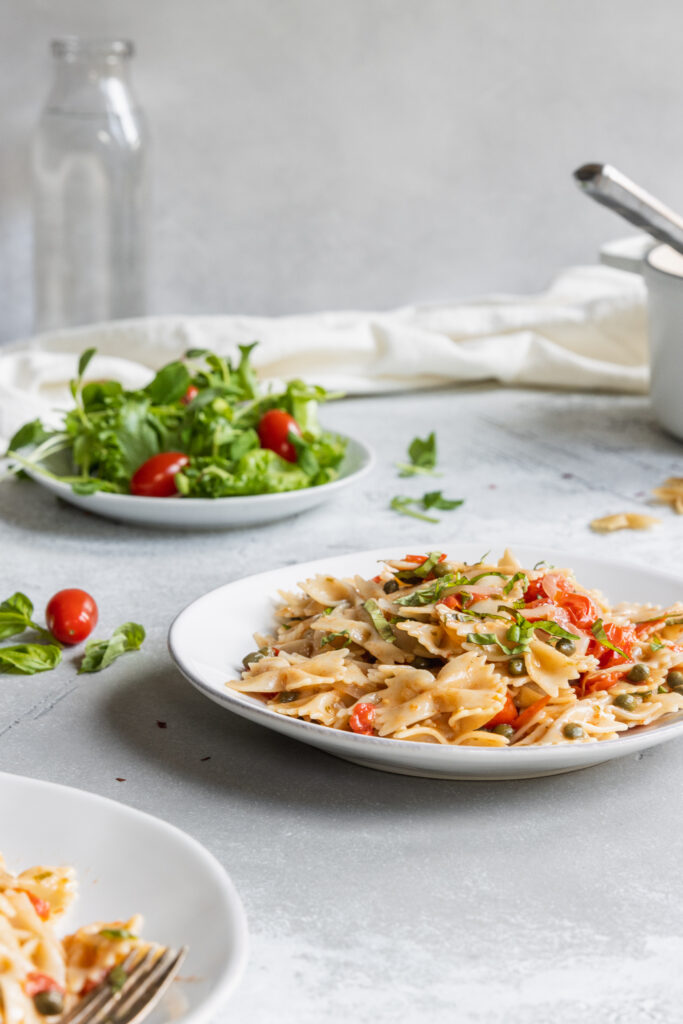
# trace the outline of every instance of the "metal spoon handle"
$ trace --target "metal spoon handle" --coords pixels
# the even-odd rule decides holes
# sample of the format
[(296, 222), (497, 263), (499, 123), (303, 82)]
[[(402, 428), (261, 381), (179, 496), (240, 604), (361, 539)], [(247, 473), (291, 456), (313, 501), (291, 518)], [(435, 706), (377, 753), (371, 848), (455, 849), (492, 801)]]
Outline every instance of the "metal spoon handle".
[(607, 164), (590, 163), (578, 168), (574, 173), (574, 177), (581, 189), (595, 201), (611, 209), (633, 224), (643, 229), (655, 238), (683, 253), (683, 218), (662, 203), (613, 167)]

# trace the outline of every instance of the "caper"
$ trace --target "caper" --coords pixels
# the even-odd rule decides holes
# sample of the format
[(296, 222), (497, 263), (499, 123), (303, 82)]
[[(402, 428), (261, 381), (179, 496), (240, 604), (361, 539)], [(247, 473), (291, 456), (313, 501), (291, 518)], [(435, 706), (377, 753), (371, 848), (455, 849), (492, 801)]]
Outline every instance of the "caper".
[(37, 993), (33, 997), (34, 1006), (37, 1012), (44, 1016), (49, 1016), (61, 1014), (64, 1008), (64, 1001), (62, 993), (57, 989), (47, 989)]
[(613, 705), (625, 711), (633, 711), (636, 707), (638, 703), (638, 699), (636, 695), (632, 693), (621, 693), (613, 698)]
[(667, 682), (670, 688), (674, 689), (675, 688), (683, 685), (683, 672), (676, 670), (670, 670), (667, 675)]
[(669, 690), (667, 686), (663, 685), (659, 685), (657, 689), (657, 694), (663, 694), (669, 692)]
[(243, 659), (243, 664), (245, 669), (248, 669), (250, 665), (255, 663), (262, 659), (268, 651), (265, 647), (246, 655)]
[(515, 731), (512, 725), (505, 723), (501, 723), (493, 728), (492, 732), (503, 736), (509, 739), (513, 736)]
[(383, 587), (383, 591), (387, 594), (395, 592), (399, 589), (399, 583), (394, 579), (390, 579), (384, 583)]
[(299, 697), (299, 691), (283, 691), (279, 693), (278, 702), (281, 703), (288, 703), (297, 700)]
[(421, 656), (415, 656), (411, 664), (411, 668), (420, 669), (433, 670), (441, 667), (441, 662), (436, 660)]
[(445, 561), (441, 563), (437, 563), (432, 570), (432, 573), (437, 577), (442, 577), (450, 574), (452, 570)]
[(649, 677), (650, 671), (648, 666), (642, 663), (634, 664), (627, 674), (626, 677), (629, 682), (636, 683), (644, 682)]
[(526, 674), (526, 666), (523, 658), (519, 657), (513, 657), (508, 662), (507, 666), (509, 674), (513, 676), (521, 676)]
[(575, 644), (570, 638), (560, 638), (556, 645), (556, 650), (566, 656), (572, 655), (575, 651)]
[(568, 739), (572, 740), (580, 738), (584, 735), (584, 729), (580, 724), (571, 722), (564, 725), (563, 730), (563, 735)]

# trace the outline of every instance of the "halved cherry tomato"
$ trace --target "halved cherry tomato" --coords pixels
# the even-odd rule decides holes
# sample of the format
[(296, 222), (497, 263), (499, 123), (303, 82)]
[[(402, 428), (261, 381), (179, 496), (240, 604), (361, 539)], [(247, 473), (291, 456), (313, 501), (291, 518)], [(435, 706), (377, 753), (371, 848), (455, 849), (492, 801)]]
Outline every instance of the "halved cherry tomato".
[(376, 710), (374, 705), (366, 702), (357, 704), (350, 715), (349, 722), (350, 729), (358, 734), (369, 735), (373, 734), (373, 725), (375, 718)]
[(50, 917), (51, 909), (49, 903), (36, 896), (27, 890), (23, 889), (18, 890), (24, 892), (28, 897), (36, 913), (41, 920), (45, 921)]
[(574, 592), (564, 595), (561, 600), (561, 605), (568, 613), (575, 626), (581, 629), (589, 629), (599, 616), (599, 610), (592, 600), (586, 595)]
[(79, 996), (83, 997), (99, 985), (104, 978), (106, 973), (102, 968), (92, 977), (87, 979), (83, 985), (79, 993)]
[(190, 384), (187, 389), (184, 395), (180, 400), (181, 404), (188, 405), (196, 398), (199, 393), (199, 389), (195, 385)]
[(42, 992), (54, 990), (64, 993), (64, 988), (53, 978), (45, 974), (37, 972), (29, 972), (24, 981), (24, 990), (27, 996), (32, 997)]
[(485, 724), (485, 728), (492, 728), (498, 725), (505, 724), (511, 724), (516, 720), (518, 713), (512, 698), (508, 692), (503, 709), (498, 713)]
[(587, 652), (597, 657), (601, 668), (609, 668), (630, 661), (633, 648), (639, 641), (634, 625), (619, 626), (613, 623), (606, 623), (603, 627), (608, 638), (613, 645), (623, 651), (625, 657), (617, 652), (605, 647), (596, 639), (591, 642)]
[(510, 723), (515, 730), (519, 730), (530, 721), (535, 715), (539, 711), (549, 702), (550, 696), (546, 695), (519, 713), (514, 720)]
[(151, 457), (137, 469), (131, 480), (130, 489), (132, 495), (150, 497), (169, 497), (175, 495), (177, 491), (175, 475), (190, 462), (187, 455), (181, 452), (164, 452)]
[(46, 620), (48, 628), (55, 638), (62, 644), (72, 645), (80, 643), (88, 637), (98, 622), (98, 610), (94, 599), (84, 590), (74, 588), (58, 591), (49, 601), (46, 608)]
[(548, 573), (538, 579), (530, 582), (524, 594), (524, 601), (528, 604), (541, 598), (546, 604), (548, 600), (560, 604), (562, 596), (570, 593), (570, 584), (562, 573)]
[(601, 673), (588, 674), (583, 677), (582, 681), (576, 688), (580, 689), (582, 696), (604, 690), (608, 690), (617, 683), (623, 680), (625, 676), (625, 672), (605, 672)]
[(446, 605), (449, 609), (456, 609), (460, 610), (462, 608), (461, 595), (459, 594), (451, 594), (441, 599), (438, 603)]
[(289, 438), (291, 432), (301, 437), (301, 430), (296, 420), (283, 409), (271, 409), (263, 415), (258, 426), (258, 434), (261, 447), (271, 450), (289, 462), (297, 462), (296, 448)]
[[(427, 561), (429, 556), (425, 555), (415, 555), (409, 554), (404, 557), (403, 561), (414, 563), (422, 564)], [(447, 557), (446, 553), (442, 553), (438, 559), (438, 563), (441, 563), (445, 561)]]

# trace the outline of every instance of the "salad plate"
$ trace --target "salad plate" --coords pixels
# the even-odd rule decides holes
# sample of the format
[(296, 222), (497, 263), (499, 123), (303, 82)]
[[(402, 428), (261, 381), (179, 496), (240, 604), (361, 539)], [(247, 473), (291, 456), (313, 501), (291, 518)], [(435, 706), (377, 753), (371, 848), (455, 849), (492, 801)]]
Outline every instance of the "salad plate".
[(139, 912), (144, 917), (143, 937), (177, 949), (187, 944), (188, 954), (180, 974), (154, 1011), (145, 1019), (151, 1024), (165, 1024), (169, 1019), (181, 1024), (199, 1024), (212, 1016), (234, 991), (246, 966), (248, 945), (246, 918), (238, 895), (227, 873), (208, 851), (190, 836), (159, 819), (94, 794), (38, 780), (0, 773), (0, 818), (4, 823), (1, 852), (10, 871), (20, 871), (37, 864), (75, 867), (79, 894), (57, 931), (64, 934), (92, 921), (118, 921)]
[[(178, 615), (170, 628), (169, 649), (179, 669), (204, 696), (232, 712), (265, 727), (362, 766), (402, 774), (445, 779), (521, 779), (573, 771), (635, 753), (683, 735), (683, 713), (670, 715), (650, 725), (636, 728), (615, 739), (575, 744), (565, 743), (504, 747), (463, 746), (389, 739), (326, 727), (277, 713), (261, 701), (226, 686), (226, 681), (240, 677), (243, 656), (254, 648), (253, 634), (270, 632), (279, 591), (296, 591), (298, 582), (319, 574), (336, 577), (373, 576), (383, 559), (402, 559), (407, 548), (380, 549), (339, 556), (282, 568), (226, 584), (193, 602)], [(524, 544), (510, 546), (523, 566), (549, 560), (556, 565), (571, 567), (585, 586), (603, 591), (613, 603), (629, 601), (665, 606), (677, 603), (683, 594), (683, 579), (658, 570), (543, 549)], [(482, 545), (452, 543), (444, 548), (463, 561), (477, 563)]]
[(114, 520), (151, 527), (193, 529), (209, 529), (232, 528), (268, 523), (312, 509), (336, 496), (339, 492), (355, 484), (372, 469), (374, 462), (373, 452), (367, 445), (355, 439), (346, 437), (346, 452), (340, 467), (338, 479), (321, 485), (283, 492), (218, 498), (173, 497), (157, 498), (97, 491), (91, 494), (78, 494), (66, 483), (52, 476), (44, 476), (38, 468), (25, 467), (25, 471), (35, 482), (63, 500), (85, 511)]

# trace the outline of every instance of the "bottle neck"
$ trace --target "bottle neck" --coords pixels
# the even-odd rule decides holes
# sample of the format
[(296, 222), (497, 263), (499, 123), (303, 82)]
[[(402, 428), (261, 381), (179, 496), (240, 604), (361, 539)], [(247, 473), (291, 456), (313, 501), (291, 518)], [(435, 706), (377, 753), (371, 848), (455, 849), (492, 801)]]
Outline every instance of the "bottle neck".
[(130, 44), (111, 41), (57, 40), (52, 45), (54, 60), (52, 85), (46, 104), (46, 110), (88, 115), (101, 113), (103, 109), (114, 110), (124, 107), (129, 110), (135, 104), (131, 90), (130, 75), (130, 58), (133, 50)]

